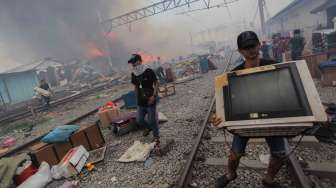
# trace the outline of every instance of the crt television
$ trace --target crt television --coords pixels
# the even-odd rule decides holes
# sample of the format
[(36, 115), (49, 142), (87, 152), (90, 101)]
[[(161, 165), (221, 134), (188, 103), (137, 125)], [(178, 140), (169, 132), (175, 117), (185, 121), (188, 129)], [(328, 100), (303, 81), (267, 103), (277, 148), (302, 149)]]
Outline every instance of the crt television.
[(218, 127), (226, 127), (230, 129), (248, 128), (259, 127), (263, 125), (270, 126), (292, 125), (305, 126), (311, 126), (311, 123), (326, 121), (327, 119), (317, 91), (314, 84), (305, 61), (290, 62), (264, 66), (225, 73), (216, 77), (215, 81), (216, 103), (216, 112), (223, 121)]

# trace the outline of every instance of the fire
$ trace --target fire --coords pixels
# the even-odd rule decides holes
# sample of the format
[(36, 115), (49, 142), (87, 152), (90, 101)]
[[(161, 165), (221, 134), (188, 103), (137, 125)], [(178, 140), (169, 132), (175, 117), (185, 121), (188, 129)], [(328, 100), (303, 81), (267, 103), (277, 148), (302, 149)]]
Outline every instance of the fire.
[(145, 64), (149, 64), (157, 60), (157, 57), (150, 54), (148, 54), (142, 51), (138, 51), (137, 54), (139, 54), (142, 58), (142, 63)]
[(107, 36), (110, 41), (112, 41), (112, 42), (116, 40), (117, 36), (115, 32), (110, 32)]
[(96, 57), (105, 56), (105, 54), (102, 50), (98, 48), (96, 44), (91, 42), (87, 42), (86, 44), (86, 48), (85, 57), (88, 58), (92, 58)]

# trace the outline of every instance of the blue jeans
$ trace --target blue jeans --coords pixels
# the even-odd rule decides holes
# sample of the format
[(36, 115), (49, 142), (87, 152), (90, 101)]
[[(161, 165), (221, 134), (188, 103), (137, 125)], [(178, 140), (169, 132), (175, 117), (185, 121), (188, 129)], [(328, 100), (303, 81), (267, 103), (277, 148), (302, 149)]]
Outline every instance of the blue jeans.
[[(159, 136), (159, 129), (158, 125), (159, 125), (157, 112), (156, 111), (156, 105), (152, 105), (147, 107), (139, 106), (138, 105), (137, 111), (137, 115), (136, 120), (138, 124), (142, 127), (150, 129), (153, 131), (153, 137), (158, 138)], [(145, 117), (147, 114), (147, 118), (145, 121)]]
[[(265, 139), (269, 147), (271, 152), (271, 156), (274, 158), (280, 159), (286, 156), (285, 144), (284, 139), (283, 137), (265, 137)], [(241, 137), (237, 135), (234, 135), (232, 146), (231, 150), (237, 155), (240, 156), (244, 154), (245, 154), (245, 149), (249, 139), (248, 137)]]

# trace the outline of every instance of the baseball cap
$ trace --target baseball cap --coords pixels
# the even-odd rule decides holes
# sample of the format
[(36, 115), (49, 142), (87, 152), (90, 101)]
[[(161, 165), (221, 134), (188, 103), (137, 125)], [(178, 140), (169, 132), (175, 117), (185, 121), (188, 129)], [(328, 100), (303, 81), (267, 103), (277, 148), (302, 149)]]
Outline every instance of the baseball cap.
[(237, 39), (238, 50), (239, 49), (247, 49), (252, 48), (260, 44), (260, 42), (256, 33), (252, 31), (246, 31), (241, 33), (240, 33)]
[(128, 63), (134, 64), (135, 63), (138, 61), (140, 61), (141, 63), (142, 59), (141, 56), (138, 54), (132, 54), (131, 58), (128, 60)]

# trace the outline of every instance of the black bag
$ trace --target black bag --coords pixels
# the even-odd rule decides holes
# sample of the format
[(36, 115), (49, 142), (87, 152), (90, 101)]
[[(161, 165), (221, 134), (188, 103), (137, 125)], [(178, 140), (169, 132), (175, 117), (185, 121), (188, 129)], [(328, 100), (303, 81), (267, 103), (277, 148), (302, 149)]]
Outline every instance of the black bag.
[(149, 88), (143, 88), (142, 86), (142, 82), (144, 78), (142, 77), (144, 77), (143, 74), (139, 76), (138, 75), (137, 79), (139, 83), (139, 95), (141, 100), (145, 100), (148, 101), (148, 100), (153, 94), (153, 90)]

